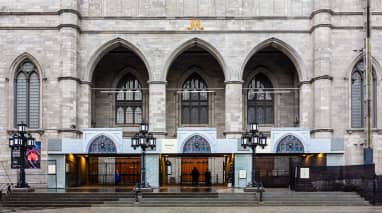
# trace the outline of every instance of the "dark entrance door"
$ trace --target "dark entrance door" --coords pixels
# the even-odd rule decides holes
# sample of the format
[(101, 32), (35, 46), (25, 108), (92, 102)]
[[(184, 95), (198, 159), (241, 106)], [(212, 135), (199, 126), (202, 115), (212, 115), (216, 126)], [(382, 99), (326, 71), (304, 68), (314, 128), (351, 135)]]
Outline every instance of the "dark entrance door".
[(182, 157), (181, 164), (181, 184), (192, 184), (192, 172), (193, 168), (197, 169), (199, 173), (199, 183), (205, 183), (205, 174), (208, 170), (208, 157)]
[(256, 176), (256, 180), (262, 182), (265, 187), (289, 187), (294, 183), (294, 179), (295, 171), (296, 167), (301, 165), (302, 161), (302, 157), (297, 155), (280, 155), (264, 156), (258, 155), (256, 161), (257, 161), (256, 168), (257, 171)]
[(89, 164), (89, 183), (95, 185), (115, 185), (115, 175), (117, 171), (120, 175), (120, 180), (119, 185), (134, 185), (140, 181), (140, 157), (90, 157)]

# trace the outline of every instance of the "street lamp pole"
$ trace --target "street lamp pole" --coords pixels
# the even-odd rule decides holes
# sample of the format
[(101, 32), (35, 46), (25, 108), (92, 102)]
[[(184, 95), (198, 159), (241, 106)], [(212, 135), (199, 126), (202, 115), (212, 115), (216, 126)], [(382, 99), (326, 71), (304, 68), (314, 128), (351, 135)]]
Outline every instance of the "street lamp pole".
[(19, 174), (19, 178), (17, 183), (16, 188), (28, 188), (29, 186), (25, 179), (25, 163), (26, 153), (28, 148), (33, 148), (35, 145), (35, 139), (28, 133), (27, 135), (26, 129), (27, 125), (22, 122), (16, 126), (18, 127), (18, 128), (16, 133), (9, 138), (9, 146), (12, 150), (14, 149), (18, 149), (20, 153), (19, 164), (20, 171)]
[(131, 139), (131, 146), (135, 149), (139, 147), (140, 147), (142, 151), (141, 160), (141, 180), (139, 186), (140, 189), (147, 189), (151, 188), (147, 182), (146, 183), (146, 178), (145, 157), (145, 153), (147, 148), (150, 148), (152, 151), (156, 146), (156, 139), (153, 135), (153, 134), (148, 132), (148, 124), (144, 122), (143, 121), (140, 125), (140, 131), (134, 135)]
[(244, 133), (243, 134), (241, 138), (241, 145), (245, 150), (247, 147), (251, 147), (252, 151), (252, 173), (251, 182), (248, 186), (253, 187), (259, 186), (258, 185), (256, 181), (256, 150), (257, 146), (261, 146), (264, 149), (265, 146), (267, 146), (267, 139), (265, 135), (261, 132), (258, 131), (258, 124), (256, 123), (251, 123), (249, 126), (249, 131), (248, 131)]

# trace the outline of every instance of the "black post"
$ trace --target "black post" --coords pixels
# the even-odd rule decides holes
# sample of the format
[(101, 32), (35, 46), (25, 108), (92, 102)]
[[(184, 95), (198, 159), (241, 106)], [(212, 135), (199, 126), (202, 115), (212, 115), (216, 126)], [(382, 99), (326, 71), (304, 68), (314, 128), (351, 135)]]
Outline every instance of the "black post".
[(145, 147), (142, 146), (141, 148), (142, 148), (141, 164), (141, 184), (140, 188), (145, 188), (146, 186), (146, 178), (145, 163)]
[(27, 146), (26, 143), (27, 138), (25, 136), (23, 132), (20, 132), (20, 136), (22, 141), (22, 143), (20, 147), (20, 156), (19, 160), (20, 168), (19, 181), (16, 186), (16, 188), (24, 188), (29, 187), (25, 180), (25, 164), (26, 146)]
[(256, 185), (256, 145), (252, 145), (254, 146), (251, 146), (252, 150), (252, 175), (251, 179), (252, 179), (251, 181), (252, 187), (256, 187), (257, 183)]

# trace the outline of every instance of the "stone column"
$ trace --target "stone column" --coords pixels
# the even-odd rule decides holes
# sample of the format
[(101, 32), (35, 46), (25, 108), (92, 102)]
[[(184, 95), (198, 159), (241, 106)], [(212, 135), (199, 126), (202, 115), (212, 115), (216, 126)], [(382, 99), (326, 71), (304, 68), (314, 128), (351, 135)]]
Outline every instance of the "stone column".
[(159, 188), (159, 175), (160, 171), (159, 166), (159, 157), (161, 157), (157, 154), (150, 154), (146, 153), (145, 168), (146, 166), (146, 183), (148, 183), (151, 187), (155, 188)]
[(150, 81), (149, 84), (149, 131), (154, 133), (155, 134), (157, 138), (163, 137), (166, 133), (166, 82), (158, 81)]
[(239, 81), (227, 81), (225, 87), (225, 132), (226, 138), (240, 138), (242, 133), (243, 125), (243, 113), (242, 86), (243, 82)]
[(60, 28), (61, 50), (61, 62), (62, 74), (58, 79), (60, 83), (61, 97), (61, 127), (59, 131), (63, 133), (62, 136), (71, 137), (75, 137), (78, 126), (77, 119), (77, 100), (79, 81), (77, 70), (78, 49), (79, 27), (78, 7), (77, 0), (61, 0), (61, 7), (62, 11), (60, 16), (61, 20)]
[[(6, 69), (4, 69), (0, 68), (0, 123), (0, 139), (2, 142), (0, 145), (0, 162), (6, 161), (10, 162), (10, 154), (10, 150), (8, 146), (8, 136), (7, 129), (9, 128), (9, 124), (14, 122), (10, 122), (11, 117), (9, 115), (9, 106), (13, 106), (14, 104), (10, 104), (9, 102), (14, 100), (9, 99), (8, 94), (9, 96), (9, 81), (10, 80), (5, 77)], [(0, 164), (0, 181), (6, 182), (6, 176), (1, 176), (1, 173), (5, 175), (5, 171), (3, 169)], [(9, 164), (9, 168), (10, 168), (10, 163)], [(8, 165), (3, 165), (7, 166), (8, 168)]]
[(299, 127), (307, 128), (311, 128), (312, 126), (312, 120), (313, 116), (312, 107), (314, 103), (313, 102), (313, 98), (312, 84), (303, 82), (300, 87), (299, 94)]
[(313, 22), (313, 30), (312, 34), (314, 50), (313, 49), (314, 59), (314, 76), (312, 80), (314, 93), (314, 108), (313, 127), (312, 131), (314, 137), (331, 137), (333, 131), (331, 124), (331, 88), (332, 84), (331, 69), (331, 31), (330, 27), (331, 23), (331, 15), (326, 9), (330, 8), (330, 0), (315, 0), (315, 11), (320, 11), (313, 16), (312, 24)]
[(91, 87), (90, 83), (83, 83), (80, 85), (80, 89), (78, 97), (78, 120), (77, 118), (78, 123), (78, 127), (79, 129), (86, 128), (90, 128), (91, 126), (91, 100), (92, 96), (91, 91)]

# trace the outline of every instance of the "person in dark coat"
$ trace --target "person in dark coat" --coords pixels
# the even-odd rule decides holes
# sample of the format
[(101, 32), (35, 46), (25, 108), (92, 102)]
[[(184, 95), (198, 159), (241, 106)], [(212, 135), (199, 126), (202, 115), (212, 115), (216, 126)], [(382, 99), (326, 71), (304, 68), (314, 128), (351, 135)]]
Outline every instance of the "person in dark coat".
[(205, 174), (205, 180), (206, 186), (211, 186), (211, 172), (209, 171), (208, 170)]
[(199, 172), (195, 166), (192, 171), (192, 185), (198, 185), (199, 173)]

